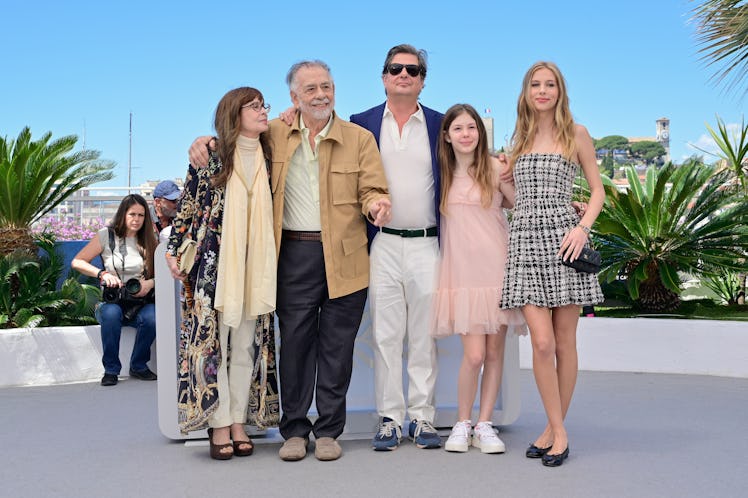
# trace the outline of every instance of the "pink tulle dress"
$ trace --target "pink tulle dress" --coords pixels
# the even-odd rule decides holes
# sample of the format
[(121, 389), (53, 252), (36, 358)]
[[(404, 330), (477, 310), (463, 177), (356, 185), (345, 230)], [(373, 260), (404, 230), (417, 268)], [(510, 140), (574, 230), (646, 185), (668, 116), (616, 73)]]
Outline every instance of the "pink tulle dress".
[(434, 298), (432, 336), (443, 337), (455, 334), (488, 334), (497, 333), (501, 325), (506, 325), (516, 333), (525, 334), (526, 330), (524, 319), (519, 309), (501, 310), (499, 306), (507, 256), (508, 236), (508, 223), (501, 205), (504, 195), (495, 191), (489, 208), (482, 207), (480, 190), (470, 175), (455, 175), (448, 196), (447, 214), (441, 216), (441, 258), (438, 288)]

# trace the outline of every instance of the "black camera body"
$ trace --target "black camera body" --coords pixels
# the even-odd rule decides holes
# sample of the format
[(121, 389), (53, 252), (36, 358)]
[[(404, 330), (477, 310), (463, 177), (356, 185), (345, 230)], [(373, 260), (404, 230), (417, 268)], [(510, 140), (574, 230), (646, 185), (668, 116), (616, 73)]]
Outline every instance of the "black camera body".
[(139, 280), (135, 278), (131, 278), (125, 282), (124, 287), (113, 287), (103, 286), (102, 291), (103, 301), (109, 303), (117, 303), (124, 300), (133, 299), (140, 299), (133, 296), (141, 290), (141, 285)]
[(131, 278), (125, 282), (124, 286), (120, 287), (110, 287), (104, 286), (102, 289), (102, 297), (104, 302), (109, 303), (118, 304), (122, 308), (123, 314), (123, 318), (127, 321), (132, 321), (143, 306), (147, 302), (145, 297), (134, 297), (141, 289), (141, 284), (139, 280), (135, 278)]

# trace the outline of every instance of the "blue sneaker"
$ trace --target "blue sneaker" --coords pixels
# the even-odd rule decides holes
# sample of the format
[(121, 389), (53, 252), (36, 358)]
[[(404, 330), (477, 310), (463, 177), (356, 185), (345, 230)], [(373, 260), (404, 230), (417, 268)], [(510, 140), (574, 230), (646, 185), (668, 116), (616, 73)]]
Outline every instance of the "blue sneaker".
[(415, 443), (418, 448), (425, 449), (441, 448), (441, 439), (431, 422), (419, 420), (411, 420), (409, 427), (409, 436)]
[(384, 451), (397, 449), (400, 443), (402, 435), (400, 426), (395, 421), (388, 417), (382, 417), (378, 430), (372, 441), (372, 446), (375, 451)]

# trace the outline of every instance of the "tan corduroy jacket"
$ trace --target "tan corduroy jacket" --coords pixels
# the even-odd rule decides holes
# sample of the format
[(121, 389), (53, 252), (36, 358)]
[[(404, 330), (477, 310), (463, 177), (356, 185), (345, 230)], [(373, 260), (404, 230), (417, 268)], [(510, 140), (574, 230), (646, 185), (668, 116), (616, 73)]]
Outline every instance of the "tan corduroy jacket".
[[(373, 134), (359, 126), (343, 120), (334, 114), (331, 127), (327, 135), (319, 144), (318, 156), (320, 169), (319, 188), (321, 227), (321, 234), (329, 296), (334, 299), (367, 287), (369, 282), (369, 267), (365, 218), (373, 201), (384, 197), (389, 199), (388, 188), (379, 152)], [(272, 185), (274, 229), (277, 251), (280, 251), (284, 201), (285, 182), (291, 158), (301, 143), (302, 136), (298, 116), (291, 127), (277, 119), (270, 121), (270, 136), (273, 153), (271, 181)]]

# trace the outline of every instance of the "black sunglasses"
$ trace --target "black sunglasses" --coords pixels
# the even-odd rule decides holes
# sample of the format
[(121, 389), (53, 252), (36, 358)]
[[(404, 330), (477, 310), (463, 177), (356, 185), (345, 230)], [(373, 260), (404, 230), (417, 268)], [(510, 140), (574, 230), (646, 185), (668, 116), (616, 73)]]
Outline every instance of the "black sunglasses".
[(395, 76), (400, 74), (404, 67), (410, 77), (415, 77), (424, 72), (424, 71), (421, 65), (414, 64), (410, 64), (390, 63), (386, 68), (386, 70), (390, 75)]

